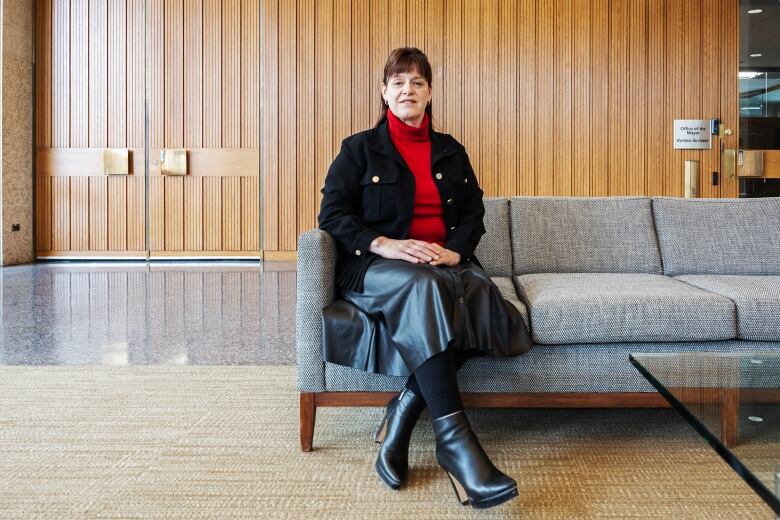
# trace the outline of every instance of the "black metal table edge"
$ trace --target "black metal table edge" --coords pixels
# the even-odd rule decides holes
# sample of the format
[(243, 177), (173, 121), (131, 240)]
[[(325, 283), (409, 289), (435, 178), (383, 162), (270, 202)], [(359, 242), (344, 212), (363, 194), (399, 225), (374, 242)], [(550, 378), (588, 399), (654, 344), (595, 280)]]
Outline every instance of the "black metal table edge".
[(769, 506), (776, 514), (780, 516), (780, 498), (770, 491), (729, 449), (725, 447), (715, 435), (702, 423), (649, 372), (639, 361), (635, 359), (633, 354), (629, 354), (629, 361), (655, 388), (673, 407), (707, 442), (722, 458)]

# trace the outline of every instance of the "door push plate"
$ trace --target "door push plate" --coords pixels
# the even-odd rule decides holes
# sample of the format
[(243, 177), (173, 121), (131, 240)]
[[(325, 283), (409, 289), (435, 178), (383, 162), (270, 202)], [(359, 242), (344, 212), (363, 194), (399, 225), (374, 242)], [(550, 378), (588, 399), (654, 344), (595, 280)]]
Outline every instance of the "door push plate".
[(182, 176), (187, 175), (187, 153), (185, 149), (162, 149), (160, 152), (161, 175)]
[(738, 176), (743, 177), (763, 177), (764, 173), (764, 154), (763, 150), (738, 150)]
[(103, 167), (105, 175), (129, 175), (129, 153), (128, 149), (104, 149), (103, 158)]

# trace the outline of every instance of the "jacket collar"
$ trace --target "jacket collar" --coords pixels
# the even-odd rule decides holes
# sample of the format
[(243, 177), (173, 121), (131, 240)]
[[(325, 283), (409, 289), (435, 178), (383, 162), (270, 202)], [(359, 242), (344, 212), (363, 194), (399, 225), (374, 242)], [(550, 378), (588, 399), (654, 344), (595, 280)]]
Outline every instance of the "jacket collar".
[[(376, 152), (390, 157), (406, 167), (406, 163), (392, 142), (389, 133), (387, 119), (376, 128), (369, 144), (370, 149)], [(431, 165), (435, 164), (438, 160), (456, 153), (456, 147), (451, 143), (444, 139), (444, 134), (436, 133), (431, 127), (430, 131), (431, 153)]]

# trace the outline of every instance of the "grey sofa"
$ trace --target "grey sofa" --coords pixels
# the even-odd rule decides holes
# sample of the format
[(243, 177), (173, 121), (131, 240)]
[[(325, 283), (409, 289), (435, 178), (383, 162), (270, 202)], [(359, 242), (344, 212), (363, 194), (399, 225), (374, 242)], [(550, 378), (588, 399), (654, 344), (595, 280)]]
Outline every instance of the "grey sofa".
[[(481, 357), (470, 360), (457, 375), (466, 406), (501, 407), (658, 407), (667, 405), (629, 362), (630, 352), (727, 352), (780, 351), (780, 199), (694, 199), (631, 197), (575, 198), (544, 197), (485, 198), (487, 232), (475, 253), (507, 299), (520, 309), (530, 328), (535, 347), (527, 354), (509, 359)], [(303, 451), (311, 450), (317, 406), (382, 406), (403, 386), (404, 379), (368, 373), (322, 362), (322, 309), (336, 297), (333, 284), (336, 255), (334, 239), (321, 230), (312, 230), (299, 236), (297, 280), (297, 387), (300, 392), (301, 444)]]

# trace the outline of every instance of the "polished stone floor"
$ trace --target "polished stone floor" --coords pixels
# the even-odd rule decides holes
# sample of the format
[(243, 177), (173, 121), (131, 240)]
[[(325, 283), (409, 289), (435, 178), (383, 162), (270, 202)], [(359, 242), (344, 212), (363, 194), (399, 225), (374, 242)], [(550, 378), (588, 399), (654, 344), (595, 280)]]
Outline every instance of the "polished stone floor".
[(291, 263), (158, 262), (110, 263), (71, 263), (42, 263), (0, 268), (0, 365), (154, 365), (159, 364), (214, 365), (247, 364), (293, 364), (295, 360), (295, 265)]

